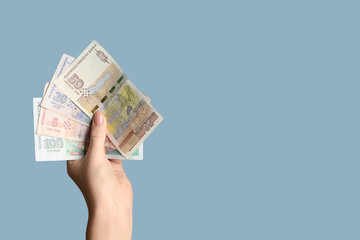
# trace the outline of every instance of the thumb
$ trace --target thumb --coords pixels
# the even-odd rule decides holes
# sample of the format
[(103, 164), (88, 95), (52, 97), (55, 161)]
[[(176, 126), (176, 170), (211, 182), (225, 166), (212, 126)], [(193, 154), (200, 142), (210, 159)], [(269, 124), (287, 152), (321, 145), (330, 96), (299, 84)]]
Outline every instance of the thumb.
[(97, 111), (94, 115), (90, 134), (90, 143), (88, 151), (89, 156), (93, 156), (96, 158), (105, 156), (105, 148), (104, 146), (106, 135), (107, 130), (105, 117), (101, 111)]

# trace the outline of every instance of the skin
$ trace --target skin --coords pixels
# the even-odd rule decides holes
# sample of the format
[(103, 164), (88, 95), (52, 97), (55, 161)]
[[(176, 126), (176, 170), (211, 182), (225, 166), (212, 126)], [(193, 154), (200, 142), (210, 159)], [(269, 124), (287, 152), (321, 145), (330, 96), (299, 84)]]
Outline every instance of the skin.
[(106, 134), (106, 121), (102, 112), (96, 112), (92, 123), (89, 148), (84, 158), (80, 160), (67, 161), (67, 170), (68, 174), (80, 189), (88, 206), (89, 216), (86, 234), (86, 240), (108, 240), (117, 239), (126, 240), (131, 239), (132, 231), (133, 192), (131, 184), (124, 171), (121, 160), (112, 160), (106, 158), (104, 145)]

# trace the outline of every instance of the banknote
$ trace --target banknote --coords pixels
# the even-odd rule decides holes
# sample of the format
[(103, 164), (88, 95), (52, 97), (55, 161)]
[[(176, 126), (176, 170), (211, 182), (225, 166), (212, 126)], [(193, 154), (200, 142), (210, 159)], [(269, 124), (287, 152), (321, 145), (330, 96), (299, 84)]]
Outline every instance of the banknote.
[(75, 58), (66, 54), (63, 54), (54, 74), (49, 85), (48, 90), (43, 97), (41, 104), (42, 107), (59, 114), (63, 116), (71, 119), (84, 125), (89, 126), (91, 121), (91, 119), (84, 113), (60, 90), (53, 84), (53, 81), (72, 63)]
[[(40, 107), (39, 119), (36, 133), (40, 135), (65, 139), (82, 142), (88, 142), (89, 140), (90, 127), (79, 123), (72, 120), (56, 113), (48, 110), (44, 108)], [(110, 140), (106, 136), (105, 142), (105, 146), (114, 149), (116, 149)]]
[[(48, 161), (71, 160), (75, 160), (83, 158), (84, 152), (84, 142), (80, 142), (58, 138), (44, 136), (36, 134), (36, 130), (39, 117), (40, 113), (40, 106), (41, 98), (34, 98), (33, 101), (34, 132), (35, 144), (35, 161)], [(107, 159), (125, 159), (118, 151), (109, 148), (105, 148), (106, 154)], [(143, 145), (141, 145), (133, 154), (128, 160), (143, 160)]]
[[(46, 92), (41, 103), (41, 107), (45, 108), (51, 111), (73, 120), (87, 126), (90, 126), (91, 119), (80, 109), (60, 90), (56, 86), (53, 82), (74, 60), (75, 58), (67, 54), (63, 54), (58, 65), (49, 85), (50, 90)], [(150, 97), (144, 95), (147, 100), (150, 101)]]
[(84, 143), (67, 140), (56, 138), (50, 137), (46, 137), (36, 134), (36, 130), (38, 119), (40, 112), (40, 108), (39, 104), (41, 98), (33, 98), (33, 106), (34, 128), (35, 150), (35, 157), (36, 161), (66, 160), (70, 160), (81, 159), (84, 153)]
[(57, 78), (53, 82), (56, 86), (59, 89), (79, 107), (90, 119), (97, 110), (103, 111), (106, 117), (107, 123), (107, 135), (122, 155), (126, 158), (130, 156), (136, 149), (150, 134), (159, 124), (163, 118), (153, 107), (150, 103), (128, 78), (121, 68), (109, 54), (94, 40), (67, 69)]

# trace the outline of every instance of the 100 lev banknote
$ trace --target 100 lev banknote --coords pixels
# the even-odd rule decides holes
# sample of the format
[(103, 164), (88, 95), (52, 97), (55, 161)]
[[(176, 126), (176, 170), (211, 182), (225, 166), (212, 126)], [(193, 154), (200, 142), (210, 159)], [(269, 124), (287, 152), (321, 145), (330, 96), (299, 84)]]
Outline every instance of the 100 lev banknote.
[[(38, 122), (40, 111), (40, 106), (41, 98), (34, 98), (33, 101), (34, 132), (35, 146), (35, 157), (36, 161), (48, 161), (71, 160), (75, 160), (83, 158), (84, 152), (84, 142), (80, 142), (64, 139), (45, 136), (35, 134)], [(117, 151), (106, 147), (106, 157), (109, 159), (126, 159)], [(143, 144), (141, 144), (128, 160), (143, 160)]]

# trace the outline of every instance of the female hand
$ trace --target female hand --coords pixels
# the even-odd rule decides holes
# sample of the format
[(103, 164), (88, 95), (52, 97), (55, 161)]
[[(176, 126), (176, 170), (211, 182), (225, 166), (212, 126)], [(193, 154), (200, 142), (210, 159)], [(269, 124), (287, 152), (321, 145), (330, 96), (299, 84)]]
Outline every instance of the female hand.
[(132, 229), (132, 219), (133, 197), (132, 186), (123, 169), (121, 160), (110, 160), (106, 158), (104, 144), (107, 130), (105, 116), (99, 111), (95, 113), (92, 124), (90, 136), (90, 143), (88, 151), (83, 159), (67, 161), (67, 171), (69, 175), (77, 185), (83, 194), (89, 210), (89, 219), (86, 234), (88, 240), (99, 239), (105, 240), (112, 239), (131, 239)]

